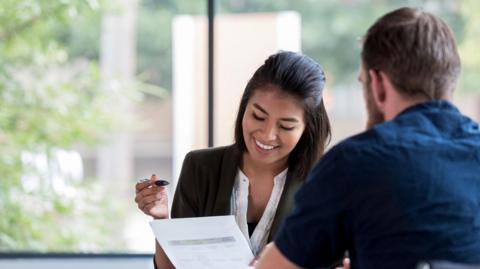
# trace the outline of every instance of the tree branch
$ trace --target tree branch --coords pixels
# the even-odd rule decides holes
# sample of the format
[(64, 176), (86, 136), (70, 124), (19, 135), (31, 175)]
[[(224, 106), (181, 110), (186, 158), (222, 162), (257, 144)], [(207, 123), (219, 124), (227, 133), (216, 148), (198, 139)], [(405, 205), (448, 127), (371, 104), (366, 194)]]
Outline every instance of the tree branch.
[(65, 8), (65, 5), (61, 4), (48, 11), (49, 12), (42, 12), (39, 16), (35, 16), (24, 22), (23, 23), (10, 28), (3, 32), (0, 32), (0, 42), (8, 42), (14, 35), (26, 30), (27, 29), (31, 27), (37, 22), (43, 19), (48, 17), (53, 14), (55, 14)]

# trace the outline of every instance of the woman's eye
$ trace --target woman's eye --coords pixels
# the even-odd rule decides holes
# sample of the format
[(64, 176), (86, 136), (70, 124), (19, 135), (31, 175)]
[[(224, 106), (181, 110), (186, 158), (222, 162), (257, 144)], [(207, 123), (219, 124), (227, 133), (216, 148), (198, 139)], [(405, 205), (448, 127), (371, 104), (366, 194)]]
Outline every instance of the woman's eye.
[(290, 127), (280, 126), (280, 128), (284, 130), (289, 131), (293, 130), (295, 127)]
[(263, 121), (265, 119), (258, 116), (254, 113), (252, 113), (252, 114), (254, 118), (255, 119), (259, 121)]

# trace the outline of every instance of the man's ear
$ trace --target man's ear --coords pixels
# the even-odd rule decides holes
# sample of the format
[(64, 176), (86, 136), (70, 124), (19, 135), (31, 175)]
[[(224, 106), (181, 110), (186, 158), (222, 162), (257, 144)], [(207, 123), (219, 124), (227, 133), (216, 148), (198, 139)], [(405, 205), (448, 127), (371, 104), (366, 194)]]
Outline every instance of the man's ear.
[(368, 73), (370, 77), (370, 83), (371, 85), (372, 93), (375, 103), (381, 112), (384, 112), (384, 110), (386, 99), (386, 95), (383, 78), (385, 78), (384, 77), (381, 71), (374, 70), (370, 69)]

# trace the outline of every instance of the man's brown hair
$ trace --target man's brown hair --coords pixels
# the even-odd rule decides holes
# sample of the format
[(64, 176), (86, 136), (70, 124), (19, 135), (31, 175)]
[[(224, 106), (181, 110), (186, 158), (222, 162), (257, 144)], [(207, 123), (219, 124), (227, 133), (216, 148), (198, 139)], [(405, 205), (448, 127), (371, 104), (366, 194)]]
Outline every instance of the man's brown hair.
[(387, 74), (397, 90), (402, 94), (411, 97), (420, 95), (432, 100), (450, 97), (455, 88), (461, 69), (460, 61), (453, 32), (447, 24), (438, 17), (418, 9), (410, 8), (400, 8), (385, 15), (376, 21), (369, 29), (363, 39), (363, 46), (361, 56), (365, 70), (380, 70)]

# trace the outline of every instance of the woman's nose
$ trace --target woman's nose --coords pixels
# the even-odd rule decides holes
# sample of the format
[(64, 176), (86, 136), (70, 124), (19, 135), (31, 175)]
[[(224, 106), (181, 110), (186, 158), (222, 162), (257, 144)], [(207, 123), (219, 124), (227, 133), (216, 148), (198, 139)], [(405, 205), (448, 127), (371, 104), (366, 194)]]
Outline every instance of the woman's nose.
[(264, 138), (263, 136), (263, 140), (264, 139), (267, 141), (275, 140), (277, 137), (277, 129), (275, 125), (270, 123), (265, 123), (264, 127), (263, 125), (263, 130), (262, 130)]

